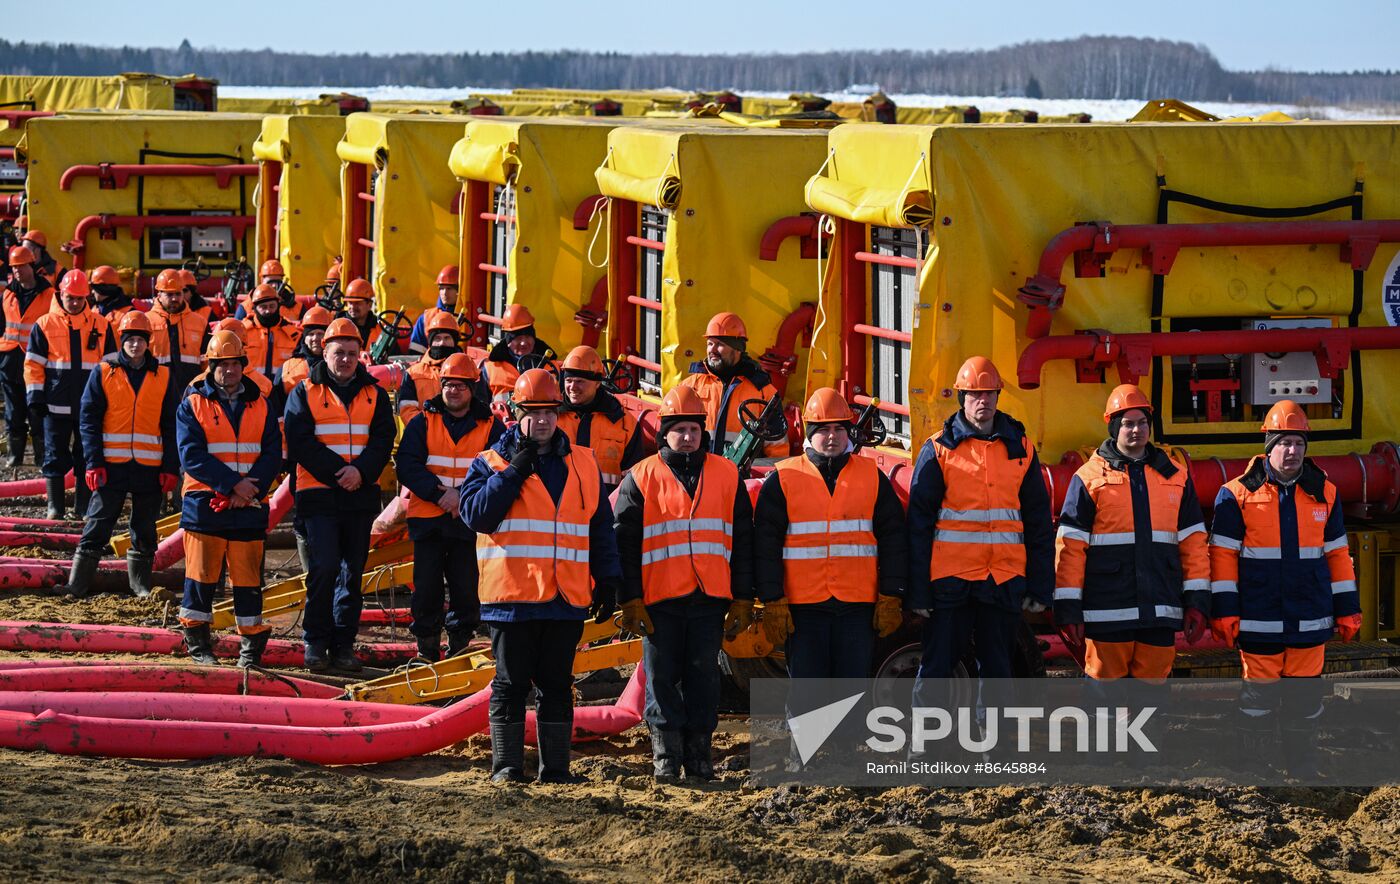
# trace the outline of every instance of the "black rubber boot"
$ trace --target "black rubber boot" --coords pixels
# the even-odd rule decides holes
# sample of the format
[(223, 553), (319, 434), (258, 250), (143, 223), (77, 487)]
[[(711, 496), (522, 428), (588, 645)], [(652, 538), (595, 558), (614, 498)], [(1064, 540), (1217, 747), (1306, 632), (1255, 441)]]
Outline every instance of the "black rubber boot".
[(296, 534), (296, 545), (298, 557), (303, 574), (309, 573), (309, 548), (307, 540), (303, 535)]
[(74, 511), (73, 515), (75, 520), (84, 520), (87, 514), (92, 495), (92, 491), (88, 487), (83, 476), (78, 476), (75, 487), (74, 502)]
[(446, 657), (451, 658), (467, 652), (470, 643), (474, 635), (474, 630), (470, 628), (448, 630), (447, 635), (448, 640), (447, 645)]
[[(33, 458), (33, 464), (36, 469), (42, 467), (45, 457), (45, 447), (42, 429), (32, 429), (30, 430), (33, 434), (31, 439)], [(19, 449), (23, 450), (23, 444), (21, 444)]]
[(525, 722), (506, 723), (491, 721), (490, 726), (492, 753), (492, 781), (498, 783), (519, 783), (528, 781), (524, 771), (524, 746)]
[(585, 778), (569, 772), (572, 737), (572, 720), (563, 722), (537, 722), (537, 740), (540, 763), (538, 777), (538, 782), (557, 784), (574, 784), (586, 782)]
[(187, 648), (191, 657), (195, 662), (205, 665), (218, 665), (218, 661), (213, 652), (213, 643), (210, 626), (206, 624), (193, 627), (184, 627), (184, 635)]
[(304, 662), (305, 668), (314, 673), (324, 673), (329, 671), (331, 667), (331, 662), (328, 649), (306, 643), (304, 651)]
[(92, 582), (99, 565), (101, 557), (99, 553), (78, 549), (74, 555), (67, 584), (55, 588), (60, 594), (67, 593), (77, 598), (84, 598), (92, 592)]
[(363, 666), (356, 656), (353, 647), (335, 649), (331, 650), (331, 667), (341, 672), (356, 673), (362, 671)]
[(439, 634), (432, 636), (416, 636), (417, 646), (417, 656), (421, 659), (431, 662), (437, 662), (441, 657), (441, 638)]
[(240, 636), (240, 651), (237, 663), (239, 667), (259, 666), (271, 634), (270, 629), (256, 634)]
[(653, 757), (654, 777), (658, 782), (675, 783), (680, 780), (683, 754), (683, 734), (679, 731), (671, 731), (652, 728), (651, 733), (653, 748)]
[(683, 739), (683, 764), (688, 780), (707, 782), (714, 780), (711, 746), (711, 734), (705, 733), (685, 732)]
[(53, 520), (60, 520), (65, 518), (65, 499), (64, 480), (60, 478), (46, 478), (45, 483), (47, 503), (46, 518)]
[(23, 461), (27, 439), (23, 436), (10, 435), (8, 439), (8, 447), (9, 453), (7, 462), (7, 466), (12, 469), (20, 467)]
[(135, 598), (146, 598), (152, 593), (153, 567), (154, 555), (138, 553), (134, 550), (128, 550), (126, 558), (128, 569), (129, 586)]

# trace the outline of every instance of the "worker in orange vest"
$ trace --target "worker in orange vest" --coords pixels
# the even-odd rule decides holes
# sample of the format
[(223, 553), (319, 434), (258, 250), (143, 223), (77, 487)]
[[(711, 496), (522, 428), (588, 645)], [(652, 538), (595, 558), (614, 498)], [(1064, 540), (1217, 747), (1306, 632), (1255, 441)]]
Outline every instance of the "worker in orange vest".
[(654, 774), (658, 781), (675, 781), (682, 773), (701, 782), (713, 779), (711, 740), (717, 724), (720, 686), (719, 653), (725, 632), (735, 636), (753, 621), (752, 510), (749, 495), (733, 463), (704, 449), (705, 406), (690, 388), (677, 386), (661, 402), (657, 454), (642, 460), (624, 477), (617, 496), (615, 527), (623, 574), (620, 625), (643, 640), (646, 697), (645, 718), (652, 734)]
[(79, 423), (87, 468), (82, 480), (95, 496), (72, 565), (66, 591), (81, 599), (90, 592), (92, 579), (129, 495), (131, 502), (130, 529), (131, 545), (126, 555), (129, 585), (135, 597), (144, 598), (151, 593), (153, 562), (157, 542), (156, 527), (162, 495), (172, 492), (178, 483), (179, 468), (175, 427), (176, 391), (171, 387), (169, 370), (149, 355), (150, 323), (143, 311), (129, 311), (118, 322), (119, 349), (116, 354), (105, 357), (88, 376), (80, 406)]
[(578, 782), (569, 771), (573, 713), (573, 662), (586, 615), (601, 624), (613, 616), (621, 576), (611, 506), (601, 491), (601, 475), (590, 450), (572, 445), (556, 425), (561, 396), (554, 374), (541, 368), (522, 372), (511, 392), (511, 406), (518, 423), (473, 461), (461, 491), (461, 517), (476, 534), (483, 621), (489, 626), (496, 667), (489, 712), (493, 757), (493, 782), (516, 782), (524, 780), (525, 706), (533, 688), (538, 690), (537, 727), (541, 782)]
[(183, 267), (177, 270), (184, 295), (187, 309), (191, 314), (199, 317), (207, 326), (212, 320), (212, 309), (199, 291), (199, 282), (193, 270)]
[(411, 353), (422, 353), (427, 351), (431, 345), (431, 335), (428, 327), (440, 314), (447, 313), (456, 325), (458, 294), (459, 272), (457, 265), (444, 265), (437, 276), (438, 297), (435, 306), (424, 311), (415, 322), (410, 335), (409, 349)]
[(1323, 670), (1325, 644), (1334, 634), (1343, 641), (1354, 641), (1362, 625), (1362, 609), (1342, 511), (1335, 486), (1306, 455), (1311, 426), (1303, 409), (1291, 400), (1281, 400), (1270, 409), (1263, 424), (1265, 454), (1252, 459), (1244, 474), (1223, 485), (1215, 501), (1210, 547), (1212, 630), (1221, 641), (1240, 650), (1246, 684), (1241, 699), (1240, 729), (1249, 737), (1272, 731), (1276, 719), (1283, 731), (1291, 771), (1312, 763), (1309, 733), (1317, 727), (1322, 702), (1318, 691), (1278, 690), (1277, 679), (1319, 679)]
[(481, 367), (494, 399), (499, 400), (508, 398), (520, 373), (527, 369), (544, 365), (554, 357), (553, 349), (537, 337), (534, 316), (524, 304), (515, 303), (507, 306), (502, 317), (500, 339), (490, 350)]
[(755, 508), (755, 578), (765, 632), (775, 646), (784, 649), (790, 679), (827, 678), (866, 678), (870, 672), (876, 636), (891, 636), (902, 624), (908, 553), (904, 510), (891, 484), (872, 459), (853, 455), (852, 432), (855, 419), (846, 401), (831, 387), (814, 390), (801, 414), (807, 441), (803, 454), (780, 461), (763, 482)]
[(488, 402), (472, 395), (480, 378), (479, 369), (466, 354), (453, 353), (442, 362), (438, 393), (427, 399), (418, 413), (406, 423), (395, 459), (398, 481), (411, 492), (407, 509), (408, 531), (414, 545), (414, 581), (411, 631), (417, 639), (419, 657), (429, 661), (439, 660), (444, 619), (444, 584), (448, 605), (445, 623), (448, 637), (447, 657), (464, 653), (480, 619), (475, 536), (458, 515), (460, 487), (474, 458), (497, 441), (505, 428), (492, 414)]
[(1054, 541), (1049, 498), (1035, 450), (1021, 424), (997, 408), (1003, 381), (994, 363), (976, 355), (960, 366), (955, 382), (960, 408), (920, 449), (911, 480), (907, 515), (910, 550), (909, 583), (906, 607), (924, 617), (923, 654), (914, 691), (921, 697), (925, 680), (949, 679), (972, 645), (981, 678), (1011, 678), (1012, 658), (1023, 610), (1042, 611), (1053, 601)]
[[(302, 312), (293, 292), (286, 283), (286, 271), (278, 259), (268, 259), (262, 263), (258, 276), (261, 281), (258, 285), (267, 285), (272, 289), (277, 298), (281, 315), (294, 325), (299, 322)], [(239, 302), (233, 317), (241, 321), (248, 318), (253, 309), (251, 293), (249, 296), (239, 296)]]
[(24, 357), (32, 329), (39, 318), (49, 312), (53, 302), (53, 286), (48, 279), (36, 272), (33, 252), (21, 244), (10, 248), (8, 254), (9, 277), (4, 283), (0, 303), (3, 307), (5, 327), (0, 343), (0, 383), (3, 387), (9, 448), (8, 467), (16, 468), (20, 465), (28, 439), (32, 434), (34, 466), (40, 466), (44, 459), (42, 418), (36, 416), (31, 423), (27, 404), (23, 374)]
[(1110, 434), (1069, 483), (1058, 526), (1061, 546), (1054, 593), (1054, 621), (1068, 642), (1084, 651), (1086, 675), (1096, 679), (1136, 678), (1166, 679), (1175, 659), (1175, 633), (1184, 626), (1187, 641), (1196, 642), (1208, 629), (1209, 571), (1203, 514), (1188, 470), (1150, 442), (1153, 404), (1137, 386), (1125, 383), (1112, 390), (1103, 412)]
[(67, 270), (57, 263), (48, 250), (47, 245), (47, 237), (42, 231), (30, 229), (21, 236), (20, 243), (30, 251), (34, 258), (35, 271), (48, 280), (54, 288), (59, 286)]
[(208, 317), (189, 309), (179, 270), (165, 269), (158, 274), (155, 283), (156, 299), (148, 313), (152, 326), (151, 352), (160, 363), (171, 366), (172, 380), (178, 390), (183, 390), (201, 370), (202, 357), (209, 334)]
[(287, 396), (296, 385), (307, 377), (312, 369), (323, 360), (323, 335), (333, 318), (329, 310), (317, 305), (308, 309), (303, 317), (297, 346), (289, 358), (284, 361), (273, 376), (273, 393), (270, 398), (275, 413), (280, 417), (284, 409)]
[(259, 388), (243, 375), (245, 358), (241, 341), (229, 330), (212, 335), (206, 351), (209, 367), (207, 377), (179, 406), (176, 415), (176, 435), (184, 481), (180, 525), (184, 532), (185, 574), (184, 596), (179, 615), (190, 657), (201, 664), (216, 665), (211, 632), (213, 600), (226, 572), (231, 588), (236, 627), (240, 640), (239, 666), (259, 665), (271, 629), (262, 616), (263, 561), (268, 517), (266, 499), (282, 467), (282, 445), (278, 427)]
[(241, 321), (246, 330), (245, 347), (250, 366), (260, 371), (264, 377), (271, 379), (279, 367), (291, 356), (302, 333), (294, 322), (286, 318), (276, 289), (265, 283), (257, 286), (250, 296), (253, 312), (252, 316)]
[[(78, 422), (81, 398), (89, 375), (105, 355), (116, 350), (113, 336), (106, 319), (89, 308), (90, 286), (84, 271), (76, 270), (64, 274), (60, 287), (59, 308), (40, 316), (32, 328), (25, 358), (24, 373), (29, 413), (44, 420), (46, 458), (41, 469), (46, 481), (48, 519), (64, 518), (64, 477), (71, 471), (76, 478), (84, 475), (86, 462)], [(76, 481), (74, 498), (76, 515), (85, 517), (91, 494), (86, 482)]]
[[(223, 331), (227, 331), (235, 335), (244, 347), (245, 359), (248, 352), (248, 330), (242, 321), (229, 317), (225, 317), (214, 324), (211, 335)], [(260, 393), (266, 397), (271, 397), (273, 390), (273, 382), (257, 368), (246, 366), (242, 375), (253, 382), (259, 389)], [(187, 395), (202, 382), (207, 375), (207, 367), (194, 377), (184, 391), (183, 395)]]
[(590, 448), (598, 460), (602, 472), (606, 495), (610, 494), (621, 482), (624, 474), (643, 457), (645, 444), (636, 417), (626, 410), (615, 395), (603, 388), (604, 365), (596, 350), (586, 345), (573, 348), (562, 363), (563, 387), (565, 403), (560, 415), (559, 426), (573, 443)]
[(398, 412), (405, 425), (421, 410), (421, 403), (433, 398), (438, 394), (438, 375), (445, 360), (459, 351), (460, 329), (454, 316), (444, 311), (438, 311), (429, 324), (427, 331), (430, 345), (418, 360), (409, 366), (397, 396)]
[(108, 265), (102, 265), (95, 268), (89, 277), (90, 285), (93, 295), (93, 305), (99, 314), (107, 318), (115, 328), (122, 316), (133, 309), (132, 300), (125, 292), (120, 283), (120, 276), (114, 268)]
[(350, 280), (343, 293), (344, 317), (349, 319), (355, 327), (361, 340), (362, 350), (367, 351), (373, 347), (384, 331), (373, 308), (375, 297), (373, 286), (364, 279)]
[(361, 362), (361, 333), (350, 319), (338, 318), (330, 323), (323, 336), (324, 359), (289, 393), (283, 417), (289, 455), (296, 464), (296, 506), (306, 528), (308, 557), (307, 598), (304, 619), (305, 665), (313, 672), (338, 669), (355, 673), (362, 668), (353, 651), (362, 607), (361, 585), (373, 520), (381, 508), (378, 481), (390, 458), (397, 432), (388, 396)]
[[(769, 400), (776, 392), (767, 373), (746, 352), (748, 337), (746, 326), (740, 317), (730, 312), (720, 312), (712, 318), (706, 328), (705, 360), (691, 363), (690, 374), (680, 383), (692, 388), (706, 405), (707, 427), (711, 428), (708, 450), (722, 455), (727, 444), (737, 439), (742, 429), (739, 412), (742, 403), (751, 399)], [(786, 439), (764, 443), (764, 455), (768, 457), (786, 457), (791, 453)], [(770, 429), (776, 434), (783, 429), (781, 418)]]

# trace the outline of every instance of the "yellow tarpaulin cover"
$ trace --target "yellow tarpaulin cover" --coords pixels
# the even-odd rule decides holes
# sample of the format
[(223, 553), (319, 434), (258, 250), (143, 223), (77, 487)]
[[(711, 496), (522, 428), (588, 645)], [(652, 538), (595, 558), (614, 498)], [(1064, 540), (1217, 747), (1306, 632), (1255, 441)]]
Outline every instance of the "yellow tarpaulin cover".
[(950, 106), (937, 108), (919, 107), (908, 107), (901, 105), (896, 107), (896, 120), (899, 124), (922, 125), (954, 123), (965, 123), (965, 115), (969, 108), (965, 106)]
[[(34, 119), (28, 122), (19, 150), (29, 158), (28, 207), (31, 228), (47, 233), (51, 251), (66, 265), (72, 260), (58, 251), (58, 246), (72, 238), (78, 221), (86, 215), (127, 215), (207, 211), (253, 216), (255, 177), (234, 177), (226, 190), (218, 187), (213, 177), (155, 177), (130, 179), (125, 188), (102, 189), (97, 178), (77, 178), (68, 192), (59, 190), (60, 176), (73, 165), (161, 163), (244, 164), (252, 162), (251, 147), (259, 133), (261, 121), (257, 116), (216, 113), (139, 113), (78, 114)], [(113, 239), (100, 239), (95, 231), (86, 237), (86, 267), (106, 264), (144, 268), (147, 274), (178, 263), (142, 254), (142, 240), (133, 239), (127, 229), (119, 229)], [(255, 233), (249, 228), (246, 253), (242, 244), (234, 244), (237, 255), (252, 254)]]
[[(275, 255), (258, 254), (257, 264), (269, 257), (277, 257), (289, 274), (291, 285), (299, 294), (311, 294), (324, 280), (326, 270), (336, 255), (341, 254), (341, 224), (339, 160), (334, 150), (344, 131), (344, 121), (338, 116), (272, 115), (264, 118), (260, 136), (253, 144), (254, 157), (260, 161), (282, 162), (278, 206), (279, 245)], [(260, 242), (264, 242), (263, 227), (269, 220), (259, 211)], [(262, 202), (268, 203), (268, 194), (261, 193)]]
[(73, 76), (0, 76), (0, 106), (22, 109), (60, 111), (83, 108), (104, 109), (174, 109), (174, 78), (137, 72), (105, 77)]
[[(454, 212), (459, 185), (447, 162), (453, 147), (462, 134), (462, 117), (398, 114), (373, 112), (352, 114), (345, 118), (345, 135), (335, 148), (342, 163), (342, 209), (353, 204), (357, 211), (363, 204), (345, 189), (344, 162), (366, 163), (379, 172), (375, 193), (377, 197), (371, 238), (375, 243), (371, 279), (377, 293), (379, 310), (404, 307), (414, 314), (436, 304), (436, 276), (443, 265), (457, 263), (459, 218)], [(348, 224), (342, 218), (341, 255), (350, 253)]]
[[(910, 398), (915, 447), (957, 408), (952, 389), (956, 369), (971, 354), (991, 355), (1008, 382), (1000, 407), (1025, 422), (1047, 461), (1098, 443), (1103, 437), (1102, 404), (1119, 377), (1111, 367), (1103, 383), (1077, 383), (1072, 361), (1050, 362), (1039, 390), (1023, 391), (1015, 383), (1017, 359), (1025, 347), (1028, 309), (1016, 296), (1053, 236), (1078, 222), (1157, 223), (1162, 200), (1168, 223), (1254, 221), (1241, 207), (1311, 207), (1360, 195), (1364, 219), (1400, 218), (1400, 123), (1100, 124), (1054, 127), (895, 127), (852, 123), (830, 133), (833, 156), (825, 174), (844, 187), (901, 194), (910, 170), (926, 158), (930, 166), (935, 210), (931, 249), (922, 268), (914, 314)], [(1313, 316), (1344, 324), (1353, 304), (1353, 274), (1336, 246), (1280, 247), (1182, 249), (1170, 274), (1163, 277), (1162, 318)], [(1068, 290), (1050, 333), (1063, 336), (1086, 328), (1138, 333), (1152, 331), (1153, 276), (1138, 251), (1120, 251), (1108, 262), (1102, 278), (1075, 278), (1072, 260), (1060, 275)], [(1400, 439), (1400, 409), (1394, 408), (1400, 353), (1367, 350), (1359, 355), (1363, 378), (1346, 377), (1346, 406), (1338, 419), (1313, 418), (1314, 428), (1339, 438), (1316, 437), (1311, 449), (1321, 454), (1365, 450), (1377, 441)], [(1235, 424), (1167, 423), (1167, 432), (1197, 456), (1243, 456), (1259, 451), (1258, 418)], [(832, 273), (823, 297), (828, 323), (812, 349), (811, 369), (827, 379), (840, 374), (840, 275)], [(1398, 246), (1382, 243), (1361, 282), (1358, 324), (1386, 326), (1384, 285)], [(1243, 433), (1239, 444), (1192, 443), (1190, 436), (1202, 433)], [(1351, 205), (1300, 216), (1314, 220), (1346, 220)], [(1354, 407), (1360, 409), (1359, 438), (1350, 438)], [(1162, 378), (1162, 402), (1172, 399), (1171, 377)], [(1173, 192), (1216, 202), (1203, 209)]]
[[(751, 355), (758, 356), (774, 343), (781, 321), (816, 294), (816, 261), (800, 259), (796, 242), (783, 244), (777, 261), (761, 261), (757, 255), (761, 238), (773, 221), (805, 211), (801, 190), (808, 174), (820, 166), (826, 152), (827, 132), (648, 125), (614, 128), (609, 137), (608, 173), (597, 176), (603, 195), (655, 205), (656, 182), (675, 178), (673, 208), (668, 214), (662, 276), (661, 364), (663, 389), (668, 389), (688, 373), (691, 362), (703, 358), (703, 333), (710, 316), (725, 309), (740, 313), (748, 326)], [(802, 399), (803, 369), (800, 364), (787, 389), (789, 401)], [(616, 293), (618, 282), (610, 268), (609, 284)], [(610, 332), (615, 332), (617, 316), (610, 315)], [(611, 203), (608, 212), (620, 211), (621, 202)]]
[(255, 98), (236, 98), (220, 97), (218, 103), (220, 111), (265, 114), (321, 115), (340, 116), (339, 101), (330, 95), (315, 99)]

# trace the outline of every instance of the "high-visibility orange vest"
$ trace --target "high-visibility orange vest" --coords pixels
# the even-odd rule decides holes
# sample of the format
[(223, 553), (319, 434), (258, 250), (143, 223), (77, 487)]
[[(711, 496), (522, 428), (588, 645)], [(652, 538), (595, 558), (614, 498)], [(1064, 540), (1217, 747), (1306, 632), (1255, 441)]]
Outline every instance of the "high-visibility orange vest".
[(978, 581), (991, 577), (997, 584), (1025, 574), (1026, 560), (1019, 490), (1031, 463), (1034, 448), (1024, 439), (1025, 457), (1010, 458), (1005, 445), (1000, 439), (965, 438), (952, 450), (936, 442), (933, 447), (944, 477), (945, 493), (938, 515), (931, 559), (930, 580), (952, 577)]
[[(272, 381), (265, 376), (261, 371), (250, 367), (245, 367), (244, 376), (253, 382), (262, 396), (266, 397), (270, 395), (272, 388)], [(193, 378), (187, 386), (191, 388), (202, 385), (208, 375), (207, 368)]]
[[(591, 579), (589, 571), (590, 522), (597, 509), (601, 489), (596, 462), (590, 450), (572, 447), (566, 458), (568, 478), (557, 506), (538, 474), (531, 474), (494, 533), (477, 535), (480, 602), (487, 604), (548, 602), (561, 595), (574, 607), (587, 607), (591, 601)], [(480, 455), (493, 470), (501, 471), (510, 463), (492, 448)]]
[(106, 409), (102, 418), (103, 458), (107, 463), (126, 463), (132, 461), (149, 466), (159, 466), (163, 459), (163, 443), (160, 423), (162, 411), (169, 384), (170, 373), (167, 367), (156, 365), (154, 371), (147, 373), (138, 390), (133, 390), (126, 369), (115, 361), (104, 360), (101, 364), (100, 380), (106, 400)]
[(493, 361), (488, 359), (481, 363), (480, 368), (486, 379), (493, 397), (503, 393), (508, 394), (513, 391), (514, 385), (520, 374), (519, 369), (510, 361)]
[(280, 365), (290, 358), (300, 339), (300, 331), (293, 323), (281, 323), (269, 329), (262, 325), (252, 316), (242, 322), (246, 330), (245, 353), (249, 367), (258, 369), (269, 375)]
[(402, 402), (399, 412), (402, 420), (405, 424), (422, 411), (422, 404), (436, 396), (440, 391), (440, 376), (442, 364), (445, 360), (432, 359), (425, 354), (421, 358), (409, 366), (407, 373), (414, 381), (414, 386), (417, 398), (411, 402)]
[(161, 364), (170, 364), (172, 355), (170, 328), (175, 327), (180, 354), (178, 361), (188, 366), (199, 366), (203, 358), (203, 339), (208, 330), (208, 319), (200, 314), (204, 311), (185, 310), (175, 315), (168, 314), (157, 304), (147, 314), (152, 326), (150, 351)]
[(308, 360), (303, 357), (292, 357), (284, 362), (281, 368), (281, 375), (284, 392), (289, 394), (296, 384), (309, 377), (310, 366)]
[(47, 288), (33, 298), (27, 309), (21, 311), (18, 295), (7, 289), (3, 293), (3, 311), (6, 325), (3, 336), (0, 340), (0, 352), (27, 348), (30, 334), (38, 318), (48, 313), (55, 300), (52, 288)]
[[(622, 420), (615, 422), (596, 412), (592, 413), (587, 447), (593, 451), (601, 469), (604, 483), (615, 486), (620, 484), (623, 477), (622, 460), (637, 423), (636, 418), (624, 409)], [(571, 443), (579, 444), (577, 440), (582, 419), (577, 412), (566, 410), (561, 412), (557, 425), (568, 437)]]
[[(204, 431), (208, 452), (241, 476), (246, 476), (256, 462), (262, 451), (262, 438), (268, 416), (267, 400), (262, 397), (250, 402), (244, 402), (236, 431), (220, 403), (197, 392), (190, 396), (189, 404), (194, 416)], [(213, 491), (209, 486), (186, 473), (183, 488), (184, 495), (199, 491)]]
[(732, 554), (733, 512), (739, 480), (736, 465), (721, 457), (707, 453), (693, 499), (658, 454), (647, 458), (633, 467), (633, 478), (643, 498), (643, 534), (641, 560), (643, 599), (647, 605), (688, 595), (697, 588), (710, 597), (732, 599), (730, 558)]
[(844, 602), (874, 603), (878, 594), (877, 542), (873, 530), (873, 516), (879, 489), (879, 468), (872, 459), (851, 456), (837, 479), (834, 493), (828, 491), (826, 480), (805, 454), (782, 460), (775, 467), (787, 506), (788, 526), (783, 546), (784, 590), (788, 601), (795, 604), (819, 603), (834, 598)]
[[(492, 420), (481, 420), (459, 439), (454, 442), (441, 414), (434, 411), (423, 412), (426, 425), (427, 468), (429, 472), (443, 485), (454, 488), (462, 484), (473, 460), (486, 448), (492, 426)], [(410, 518), (430, 519), (446, 515), (436, 502), (424, 500), (411, 492), (406, 515)]]
[[(356, 392), (348, 407), (328, 385), (312, 383), (308, 380), (305, 384), (307, 402), (313, 418), (317, 440), (349, 462), (360, 455), (368, 444), (370, 428), (375, 412), (378, 387), (373, 384), (366, 385)], [(327, 487), (298, 463), (296, 478), (298, 491)], [(365, 476), (363, 480), (367, 483), (378, 482), (378, 477)]]

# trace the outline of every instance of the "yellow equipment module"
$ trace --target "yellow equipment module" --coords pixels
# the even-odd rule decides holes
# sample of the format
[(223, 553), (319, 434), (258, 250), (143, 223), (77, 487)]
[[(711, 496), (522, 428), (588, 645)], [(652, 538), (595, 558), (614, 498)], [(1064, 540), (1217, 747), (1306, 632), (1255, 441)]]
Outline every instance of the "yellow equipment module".
[(220, 98), (219, 109), (225, 112), (252, 113), (256, 114), (341, 116), (339, 97), (327, 95), (314, 99), (296, 99), (269, 97), (254, 97)]
[(803, 339), (811, 324), (817, 276), (815, 217), (803, 217), (802, 187), (809, 170), (820, 166), (827, 151), (827, 131), (671, 124), (619, 127), (610, 132), (606, 156), (596, 173), (600, 193), (606, 198), (607, 227), (603, 232), (608, 255), (608, 354), (631, 365), (642, 391), (654, 393), (672, 388), (704, 354), (703, 333), (712, 314), (729, 309), (741, 314), (747, 326), (751, 350), (789, 401), (800, 401), (804, 390)]
[(311, 294), (325, 280), (326, 270), (341, 251), (340, 170), (336, 147), (345, 130), (344, 120), (338, 116), (271, 115), (263, 118), (261, 131), (251, 150), (260, 167), (257, 206), (257, 249), (255, 267), (268, 258), (277, 258), (286, 270), (292, 287), (301, 294)]
[(454, 144), (461, 138), (463, 122), (461, 117), (373, 112), (352, 114), (345, 119), (345, 132), (335, 151), (342, 162), (340, 184), (342, 221), (341, 252), (345, 260), (342, 280), (366, 278), (374, 284), (378, 310), (405, 308), (413, 316), (436, 303), (436, 276), (443, 265), (457, 263), (460, 187), (447, 163)]
[[(165, 112), (94, 112), (30, 119), (17, 151), (28, 163), (27, 207), (30, 227), (47, 233), (55, 256), (61, 244), (78, 269), (108, 264), (135, 272), (137, 294), (148, 295), (157, 272), (198, 257), (217, 272), (232, 258), (253, 255), (254, 230), (253, 197), (258, 169), (250, 154), (262, 121), (254, 115)], [(201, 291), (212, 295), (221, 283), (217, 274), (201, 284)]]
[(143, 73), (125, 73), (113, 76), (32, 76), (10, 75), (0, 76), (0, 107), (19, 110), (53, 111), (58, 112), (78, 109), (175, 110), (209, 111), (216, 110), (218, 81), (191, 75), (173, 77)]
[[(596, 347), (606, 310), (606, 268), (590, 262), (588, 248), (601, 224), (594, 168), (606, 153), (609, 132), (622, 122), (617, 118), (482, 118), (468, 122), (450, 157), (451, 170), (461, 182), (463, 211), (458, 264), (462, 271), (459, 310), (472, 322), (470, 344), (486, 347), (506, 306), (519, 300), (533, 312), (540, 337), (562, 355), (582, 342)], [(584, 312), (595, 299), (602, 304), (603, 314)], [(607, 254), (599, 248), (593, 261), (603, 266)]]

